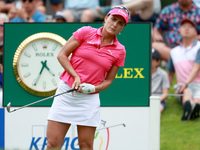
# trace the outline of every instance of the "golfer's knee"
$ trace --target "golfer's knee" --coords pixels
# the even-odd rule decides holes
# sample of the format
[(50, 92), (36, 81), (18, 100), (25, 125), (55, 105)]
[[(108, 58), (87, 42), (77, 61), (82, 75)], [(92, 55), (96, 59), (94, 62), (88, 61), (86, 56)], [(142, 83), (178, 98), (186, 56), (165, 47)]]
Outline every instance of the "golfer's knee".
[(89, 142), (79, 142), (80, 149), (83, 150), (93, 150), (93, 144)]
[(55, 141), (57, 140), (53, 140), (49, 139), (47, 141), (47, 150), (56, 149), (56, 148), (59, 149), (59, 146), (57, 142)]

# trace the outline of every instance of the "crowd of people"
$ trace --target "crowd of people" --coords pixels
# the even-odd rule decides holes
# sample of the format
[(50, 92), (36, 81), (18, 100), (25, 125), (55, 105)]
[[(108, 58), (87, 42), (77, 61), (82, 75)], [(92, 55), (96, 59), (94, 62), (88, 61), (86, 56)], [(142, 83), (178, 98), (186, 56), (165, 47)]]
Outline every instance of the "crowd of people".
[[(195, 119), (199, 117), (200, 105), (200, 60), (199, 62), (200, 56), (199, 57), (200, 50), (200, 41), (200, 8), (197, 2), (190, 0), (179, 0), (163, 8), (156, 20), (153, 30), (153, 37), (152, 48), (160, 54), (160, 58), (158, 60), (166, 62), (167, 66), (163, 66), (166, 70), (168, 77), (166, 81), (166, 75), (159, 73), (159, 67), (157, 67), (157, 72), (152, 72), (152, 87), (154, 87), (159, 81), (154, 82), (154, 78), (155, 74), (158, 76), (164, 76), (158, 80), (160, 80), (160, 87), (162, 90), (159, 94), (161, 94), (161, 101), (163, 102), (164, 95), (167, 95), (169, 87), (172, 86), (172, 81), (174, 80), (174, 76), (176, 73), (176, 80), (177, 78), (175, 97), (180, 103), (183, 107), (183, 114), (180, 120), (191, 120)], [(161, 104), (161, 112), (162, 112), (166, 105)], [(157, 90), (153, 92), (154, 88), (152, 88), (152, 94), (158, 94)], [(152, 63), (152, 68), (154, 67), (154, 63)], [(168, 82), (170, 86), (167, 88)], [(164, 98), (167, 99), (167, 97)]]
[[(174, 0), (174, 2), (162, 8), (161, 1), (159, 0), (83, 0), (79, 1), (67, 0), (64, 1), (60, 0), (50, 0), (51, 7), (50, 7), (52, 14), (47, 14), (46, 0), (0, 0), (0, 56), (3, 56), (3, 32), (4, 22), (81, 22), (103, 22), (106, 15), (113, 6), (122, 5), (126, 7), (130, 11), (129, 22), (153, 22), (152, 47), (152, 94), (161, 94), (161, 104), (160, 108), (161, 112), (166, 108), (166, 104), (167, 98), (175, 73), (177, 78), (177, 87), (176, 92), (177, 98), (183, 106), (183, 114), (181, 120), (191, 120), (199, 117), (200, 103), (200, 75), (199, 71), (200, 67), (200, 19), (200, 4), (198, 0)], [(2, 85), (2, 71), (3, 73), (2, 57), (0, 57), (0, 85)], [(164, 63), (168, 65), (162, 66), (161, 63)]]

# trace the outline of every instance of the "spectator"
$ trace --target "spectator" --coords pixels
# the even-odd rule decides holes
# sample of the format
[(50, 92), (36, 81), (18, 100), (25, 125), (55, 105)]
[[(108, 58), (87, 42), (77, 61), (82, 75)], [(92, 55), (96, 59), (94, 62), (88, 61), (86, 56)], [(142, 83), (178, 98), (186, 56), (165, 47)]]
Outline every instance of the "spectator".
[[(4, 13), (0, 13), (0, 43), (3, 43), (3, 34), (4, 34), (3, 30), (4, 26), (4, 22), (9, 22), (9, 20), (8, 16)], [(1, 53), (1, 52), (0, 51), (0, 53)]]
[(16, 18), (14, 18), (9, 22), (44, 22), (46, 18), (47, 15), (43, 14), (40, 12), (36, 10), (36, 6), (37, 0), (22, 0), (22, 7), (21, 9), (17, 9), (17, 13), (16, 11), (17, 16), (14, 17)]
[[(14, 8), (16, 8), (21, 9), (22, 5), (22, 1), (20, 0), (0, 0), (0, 12), (3, 12), (7, 14), (10, 12), (8, 11), (11, 11), (12, 8), (12, 14), (14, 10)], [(35, 0), (36, 2), (36, 9), (44, 14), (46, 13), (46, 9), (41, 0)]]
[(182, 38), (182, 43), (171, 50), (167, 68), (169, 77), (170, 83), (172, 83), (174, 75), (174, 73), (176, 73), (177, 81), (178, 87), (179, 85), (180, 90), (178, 90), (177, 94), (183, 94), (182, 99), (180, 99), (180, 101), (183, 105), (184, 112), (183, 113), (182, 120), (186, 120), (193, 119), (199, 117), (200, 101), (200, 71), (199, 73), (200, 67), (200, 41), (197, 40), (197, 34), (196, 25), (193, 21), (188, 19), (185, 19), (181, 21), (180, 32), (180, 34)]
[(170, 86), (168, 78), (166, 71), (165, 71), (161, 68), (159, 66), (161, 62), (161, 56), (159, 52), (157, 50), (153, 49), (152, 50), (152, 85), (151, 83), (152, 87), (152, 95), (157, 94), (161, 94), (161, 95), (160, 99), (161, 97), (160, 110), (160, 115), (162, 112), (166, 107), (166, 101), (168, 93), (168, 88), (169, 90)]
[[(50, 0), (52, 10), (54, 13), (58, 11), (62, 11), (63, 7), (62, 2), (62, 0)], [(46, 5), (46, 0), (43, 0), (43, 4)]]
[(83, 0), (79, 1), (69, 0), (65, 0), (64, 12), (66, 17), (69, 23), (70, 22), (92, 22), (99, 18), (98, 12), (97, 12), (95, 8), (98, 6), (99, 6), (99, 0)]
[(0, 0), (0, 12), (7, 13), (8, 13), (9, 10), (14, 6), (15, 6), (15, 2), (14, 1), (16, 0)]
[(35, 6), (36, 4), (36, 10), (44, 14), (46, 14), (46, 6), (45, 8), (44, 4), (42, 0), (35, 0), (36, 2)]
[(57, 11), (57, 12), (53, 14), (53, 18), (52, 22), (67, 22), (66, 18), (64, 13), (60, 11)]
[(3, 59), (2, 61), (3, 57), (3, 45), (4, 31), (3, 33), (4, 24), (5, 22), (9, 22), (8, 16), (4, 13), (0, 13), (0, 107), (2, 107), (2, 91), (3, 75)]
[[(197, 32), (198, 30), (198, 34), (200, 34), (200, 8), (199, 8), (194, 4), (193, 4), (192, 0), (178, 0), (178, 2), (172, 3), (172, 4), (165, 7), (161, 12), (159, 18), (157, 18), (156, 24), (153, 31), (153, 42), (152, 47), (158, 50), (160, 53), (163, 60), (168, 61), (171, 49), (176, 46), (180, 44), (181, 40), (181, 37), (178, 31), (178, 29), (180, 26), (180, 22), (181, 20), (186, 18), (190, 18), (197, 23), (198, 27)], [(200, 39), (200, 35), (198, 35), (197, 38)]]
[(11, 20), (16, 17), (17, 12), (17, 8), (13, 6), (9, 11), (7, 15), (8, 15), (9, 20)]
[[(2, 91), (3, 77), (3, 42), (1, 42), (0, 45), (0, 93)], [(1, 100), (1, 96), (0, 98)]]
[(63, 9), (62, 0), (52, 0), (50, 1), (51, 3), (52, 11), (55, 12), (64, 10)]

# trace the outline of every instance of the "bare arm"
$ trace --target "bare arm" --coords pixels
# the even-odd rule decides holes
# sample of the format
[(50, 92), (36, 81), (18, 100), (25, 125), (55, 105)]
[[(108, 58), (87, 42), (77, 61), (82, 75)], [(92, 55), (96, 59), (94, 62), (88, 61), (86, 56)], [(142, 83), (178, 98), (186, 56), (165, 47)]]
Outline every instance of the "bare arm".
[(168, 92), (168, 89), (167, 88), (163, 88), (161, 98), (161, 102), (162, 102), (166, 99), (168, 95), (167, 96)]
[(164, 41), (164, 40), (160, 31), (156, 28), (154, 28), (153, 31), (153, 42), (159, 42)]
[(153, 14), (154, 13), (154, 9), (153, 0), (136, 0), (128, 2), (124, 4), (121, 4), (126, 7), (129, 11), (134, 12), (140, 11), (141, 12), (139, 14), (141, 18), (145, 20), (150, 18)]
[(124, 6), (131, 11), (136, 11), (145, 9), (146, 7), (150, 7), (151, 6), (152, 8), (153, 0), (133, 0), (135, 1), (131, 1), (123, 4), (123, 6)]
[(106, 90), (111, 84), (115, 78), (116, 75), (119, 69), (119, 67), (115, 66), (113, 66), (108, 73), (104, 81), (98, 85), (96, 86), (95, 87), (95, 91), (98, 92)]
[(6, 3), (4, 1), (0, 1), (0, 12), (3, 12), (5, 9)]
[(0, 1), (0, 12), (4, 12), (8, 11), (14, 6), (14, 2), (10, 3), (5, 3), (4, 1)]
[(197, 75), (200, 69), (200, 64), (196, 63), (194, 63), (192, 70), (190, 74), (185, 82), (185, 84), (181, 85), (181, 88), (178, 93), (182, 93), (185, 88), (187, 88), (187, 84), (191, 83), (195, 78)]
[(170, 84), (171, 86), (174, 78), (174, 73), (172, 72), (168, 72), (168, 76)]
[(195, 62), (191, 72), (189, 76), (185, 82), (186, 83), (188, 84), (192, 82), (197, 75), (200, 69), (200, 64), (196, 63)]
[(62, 66), (69, 74), (73, 76), (75, 80), (72, 86), (72, 88), (74, 88), (78, 89), (79, 84), (81, 83), (80, 78), (73, 68), (68, 58), (69, 55), (80, 45), (76, 39), (75, 39), (73, 35), (72, 35), (63, 47), (59, 53), (57, 57), (58, 60)]

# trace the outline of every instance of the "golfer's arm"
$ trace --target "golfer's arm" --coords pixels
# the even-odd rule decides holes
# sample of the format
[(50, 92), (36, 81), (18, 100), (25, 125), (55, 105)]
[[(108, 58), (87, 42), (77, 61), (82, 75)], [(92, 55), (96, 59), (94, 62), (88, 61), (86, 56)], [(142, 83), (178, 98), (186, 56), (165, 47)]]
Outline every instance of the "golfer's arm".
[(104, 81), (98, 85), (95, 86), (95, 91), (98, 92), (106, 90), (111, 84), (115, 78), (116, 75), (119, 69), (119, 67), (115, 66), (113, 66), (109, 72), (108, 72), (106, 77)]
[(69, 55), (80, 45), (76, 39), (75, 40), (74, 36), (73, 37), (72, 35), (63, 47), (59, 53), (57, 57), (58, 60), (62, 66), (68, 73), (74, 77), (77, 77), (78, 76), (74, 69), (73, 68), (68, 58)]

